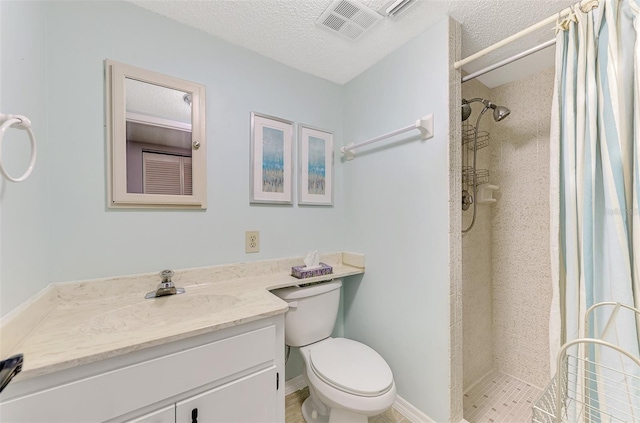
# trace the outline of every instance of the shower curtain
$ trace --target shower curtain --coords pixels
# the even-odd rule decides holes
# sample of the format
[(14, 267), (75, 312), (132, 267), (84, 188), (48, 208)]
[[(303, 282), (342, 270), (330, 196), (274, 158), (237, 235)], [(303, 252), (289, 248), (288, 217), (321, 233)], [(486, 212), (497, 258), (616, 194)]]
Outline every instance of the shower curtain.
[[(562, 343), (581, 337), (584, 333), (584, 315), (587, 308), (600, 301), (616, 301), (640, 308), (640, 218), (639, 214), (640, 178), (640, 39), (636, 36), (640, 28), (640, 0), (600, 0), (598, 8), (588, 12), (575, 5), (572, 15), (557, 24), (556, 65), (551, 141), (551, 246), (554, 293), (552, 304), (550, 333), (551, 361), (554, 373), (557, 353)], [(634, 314), (621, 312), (608, 340), (614, 342), (637, 356), (639, 348), (638, 326)], [(614, 409), (610, 396), (598, 383), (586, 387), (601, 410)], [(602, 330), (609, 313), (597, 313), (587, 332), (591, 335)], [(619, 367), (629, 365), (602, 352), (600, 358), (603, 364)], [(580, 377), (572, 374), (567, 382), (581, 393)], [(622, 407), (639, 422), (640, 415), (630, 407)], [(635, 372), (631, 365), (623, 371)]]

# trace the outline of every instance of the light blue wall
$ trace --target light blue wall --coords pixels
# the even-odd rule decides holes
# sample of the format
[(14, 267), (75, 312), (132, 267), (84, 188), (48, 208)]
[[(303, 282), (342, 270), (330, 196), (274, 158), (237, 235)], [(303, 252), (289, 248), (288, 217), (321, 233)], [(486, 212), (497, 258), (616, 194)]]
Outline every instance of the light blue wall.
[[(46, 12), (39, 3), (2, 1), (0, 5), (0, 50), (1, 60), (0, 85), (2, 89), (0, 100), (0, 112), (7, 114), (20, 114), (28, 116), (33, 122), (32, 128), (37, 137), (38, 152), (37, 165), (30, 178), (21, 183), (10, 183), (0, 176), (0, 249), (2, 253), (0, 265), (0, 316), (40, 290), (48, 280), (49, 260), (47, 238), (48, 229), (47, 198), (46, 188), (47, 182), (46, 168), (48, 147), (46, 97)], [(6, 168), (12, 176), (20, 176), (26, 169), (31, 154), (27, 134), (17, 129), (9, 129), (3, 139), (2, 160)]]
[(448, 154), (448, 71), (448, 20), (445, 19), (387, 57), (346, 85), (344, 134), (346, 143), (359, 142), (408, 125), (427, 113), (433, 113), (435, 121), (435, 138), (420, 141), (417, 130), (362, 150), (353, 161), (344, 163), (345, 199), (349, 225), (347, 242), (348, 248), (365, 254), (367, 270), (359, 282), (345, 285), (344, 312), (345, 335), (370, 345), (386, 359), (392, 368), (400, 395), (439, 423), (449, 419), (449, 341)]
[[(344, 203), (342, 199), (342, 165), (336, 164), (335, 207), (249, 206), (249, 123), (252, 110), (334, 131), (337, 145), (341, 143), (343, 87), (305, 74), (125, 2), (2, 2), (3, 56), (14, 54), (13, 60), (3, 60), (3, 107), (32, 115), (41, 146), (46, 146), (48, 154), (39, 161), (35, 177), (26, 184), (10, 188), (2, 200), (2, 302), (4, 314), (49, 283), (205, 265), (299, 255), (313, 249), (328, 252), (343, 249)], [(205, 84), (207, 89), (208, 211), (177, 211), (111, 210), (106, 208), (106, 163), (105, 159), (103, 59), (107, 58)], [(261, 231), (261, 253), (248, 255), (244, 253), (244, 230)], [(12, 46), (22, 32), (27, 34), (26, 56)], [(36, 105), (36, 111), (25, 106)]]
[[(448, 338), (449, 334), (448, 231), (447, 86), (448, 82), (447, 21), (441, 22), (343, 87), (300, 72), (124, 2), (0, 2), (2, 57), (2, 109), (32, 116), (42, 154), (33, 177), (25, 184), (4, 187), (0, 205), (2, 315), (50, 283), (213, 264), (299, 255), (316, 248), (322, 251), (352, 250), (367, 254), (367, 274), (347, 281), (344, 298), (344, 333), (376, 348), (392, 367), (401, 395), (437, 421), (448, 420)], [(111, 210), (106, 208), (106, 180), (103, 61), (105, 57), (207, 85), (208, 211)], [(406, 141), (392, 147), (374, 147), (347, 164), (336, 157), (335, 208), (249, 206), (249, 113), (254, 110), (334, 131), (336, 148), (350, 142), (357, 142), (406, 125), (428, 113), (435, 113), (436, 137), (423, 143), (412, 133), (398, 138)], [(244, 230), (261, 230), (261, 254), (244, 254)], [(10, 42), (25, 35), (27, 46), (21, 52)], [(343, 332), (341, 320), (335, 331)]]

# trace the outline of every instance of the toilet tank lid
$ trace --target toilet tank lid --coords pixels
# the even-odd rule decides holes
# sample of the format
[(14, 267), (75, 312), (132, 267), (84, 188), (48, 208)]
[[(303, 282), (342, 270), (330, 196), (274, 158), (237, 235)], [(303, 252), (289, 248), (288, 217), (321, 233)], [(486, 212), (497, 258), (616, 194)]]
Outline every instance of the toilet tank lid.
[(290, 301), (313, 296), (329, 292), (338, 289), (342, 286), (342, 281), (339, 279), (327, 282), (315, 283), (306, 286), (297, 286), (278, 289), (271, 291), (274, 294), (286, 301)]

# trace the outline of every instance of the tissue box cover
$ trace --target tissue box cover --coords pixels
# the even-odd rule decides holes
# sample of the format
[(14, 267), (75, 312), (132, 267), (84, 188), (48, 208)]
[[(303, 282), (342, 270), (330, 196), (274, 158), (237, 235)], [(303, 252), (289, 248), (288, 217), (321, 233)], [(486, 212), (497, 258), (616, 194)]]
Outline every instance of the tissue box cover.
[(306, 266), (303, 265), (299, 266), (294, 266), (293, 265), (291, 275), (299, 279), (325, 275), (332, 273), (332, 267), (324, 263), (320, 262), (318, 267), (310, 270), (306, 270)]

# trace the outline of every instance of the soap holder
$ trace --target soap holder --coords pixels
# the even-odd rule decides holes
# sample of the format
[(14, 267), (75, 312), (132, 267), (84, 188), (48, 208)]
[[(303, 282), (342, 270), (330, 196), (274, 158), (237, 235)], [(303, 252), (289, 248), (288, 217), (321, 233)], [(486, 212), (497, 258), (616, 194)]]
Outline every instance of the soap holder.
[(296, 278), (301, 279), (330, 274), (332, 273), (332, 267), (324, 263), (320, 262), (318, 267), (315, 267), (311, 269), (307, 269), (306, 265), (298, 266), (293, 266), (291, 271), (291, 275)]
[(476, 203), (481, 204), (494, 203), (498, 201), (493, 197), (493, 192), (499, 190), (499, 186), (485, 184), (478, 187), (478, 191), (477, 194)]

